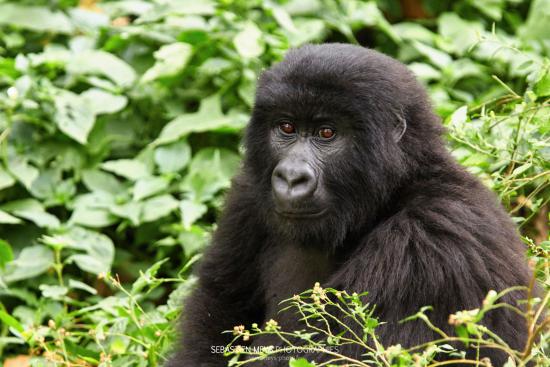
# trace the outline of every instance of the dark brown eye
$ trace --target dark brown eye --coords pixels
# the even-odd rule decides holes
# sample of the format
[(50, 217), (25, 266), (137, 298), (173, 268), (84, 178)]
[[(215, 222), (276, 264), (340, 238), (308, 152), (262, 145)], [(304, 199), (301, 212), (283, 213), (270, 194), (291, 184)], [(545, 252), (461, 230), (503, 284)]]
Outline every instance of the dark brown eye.
[(296, 131), (294, 125), (288, 122), (284, 122), (279, 125), (279, 129), (284, 133), (287, 134), (294, 134)]
[(329, 128), (321, 128), (319, 131), (319, 136), (324, 139), (330, 139), (335, 136), (335, 132), (333, 129)]

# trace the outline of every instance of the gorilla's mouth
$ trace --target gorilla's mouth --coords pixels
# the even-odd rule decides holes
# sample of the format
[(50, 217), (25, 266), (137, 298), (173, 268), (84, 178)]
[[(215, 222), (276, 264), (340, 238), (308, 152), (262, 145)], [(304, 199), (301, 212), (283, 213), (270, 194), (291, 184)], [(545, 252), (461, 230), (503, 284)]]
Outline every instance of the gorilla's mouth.
[(291, 219), (305, 219), (316, 218), (320, 217), (324, 215), (327, 209), (323, 209), (319, 211), (301, 211), (303, 210), (297, 211), (285, 211), (275, 210), (277, 214), (283, 217)]

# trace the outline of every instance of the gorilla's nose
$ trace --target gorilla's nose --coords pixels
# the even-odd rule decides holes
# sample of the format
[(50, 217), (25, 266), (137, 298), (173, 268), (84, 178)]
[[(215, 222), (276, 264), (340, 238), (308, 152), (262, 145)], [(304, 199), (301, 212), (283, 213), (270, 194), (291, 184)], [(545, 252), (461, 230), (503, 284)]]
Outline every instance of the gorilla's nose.
[(306, 163), (290, 162), (283, 161), (277, 165), (272, 174), (272, 185), (275, 196), (279, 202), (288, 203), (293, 203), (305, 200), (311, 197), (316, 189), (317, 183), (314, 170)]

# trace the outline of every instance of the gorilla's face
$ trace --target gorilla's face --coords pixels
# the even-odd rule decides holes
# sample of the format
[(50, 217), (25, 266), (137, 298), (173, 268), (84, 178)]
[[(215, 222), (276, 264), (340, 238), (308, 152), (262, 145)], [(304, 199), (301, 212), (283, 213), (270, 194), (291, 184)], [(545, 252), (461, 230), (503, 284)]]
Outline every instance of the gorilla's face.
[(361, 116), (349, 103), (349, 95), (340, 93), (332, 86), (317, 88), (311, 85), (304, 88), (294, 85), (279, 86), (281, 94), (265, 94), (255, 102), (255, 124), (250, 127), (248, 144), (252, 138), (260, 140), (254, 143), (256, 149), (249, 149), (249, 158), (256, 158), (257, 173), (264, 188), (264, 197), (260, 199), (267, 223), (281, 235), (307, 245), (320, 246), (332, 246), (343, 241), (348, 229), (362, 216), (366, 201), (363, 193), (365, 188), (364, 166), (367, 162), (360, 156), (365, 151), (359, 138), (361, 125), (356, 123)]
[(330, 204), (330, 196), (325, 183), (324, 172), (329, 161), (334, 159), (345, 147), (345, 129), (337, 129), (335, 121), (329, 116), (318, 115), (311, 118), (311, 121), (301, 121), (298, 117), (287, 115), (276, 119), (271, 131), (270, 141), (277, 164), (274, 168), (271, 177), (271, 185), (274, 210), (278, 216), (291, 220), (313, 220), (329, 214)]
[(264, 215), (266, 224), (281, 235), (302, 243), (336, 246), (342, 243), (352, 230), (361, 233), (379, 217), (396, 189), (411, 172), (413, 156), (422, 156), (422, 146), (414, 144), (415, 136), (439, 138), (430, 121), (426, 121), (427, 129), (420, 126), (423, 122), (415, 120), (415, 133), (407, 129), (407, 121), (414, 121), (416, 115), (429, 116), (428, 107), (415, 103), (415, 96), (423, 93), (407, 69), (392, 59), (356, 48), (341, 45), (328, 48), (308, 46), (289, 53), (285, 60), (263, 73), (258, 84), (255, 104), (246, 139), (247, 154), (244, 166), (259, 188), (255, 199)]

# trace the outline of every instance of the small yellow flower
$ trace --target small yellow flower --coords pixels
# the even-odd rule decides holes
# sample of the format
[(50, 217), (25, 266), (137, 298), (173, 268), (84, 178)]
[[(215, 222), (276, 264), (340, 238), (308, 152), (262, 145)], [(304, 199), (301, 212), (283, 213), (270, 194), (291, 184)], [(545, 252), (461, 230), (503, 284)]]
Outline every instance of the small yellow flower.
[(243, 333), (245, 329), (244, 325), (237, 325), (239, 326), (234, 326), (233, 330), (233, 334), (235, 335), (239, 335)]
[(265, 331), (276, 331), (278, 327), (278, 323), (275, 320), (271, 319), (266, 323)]

